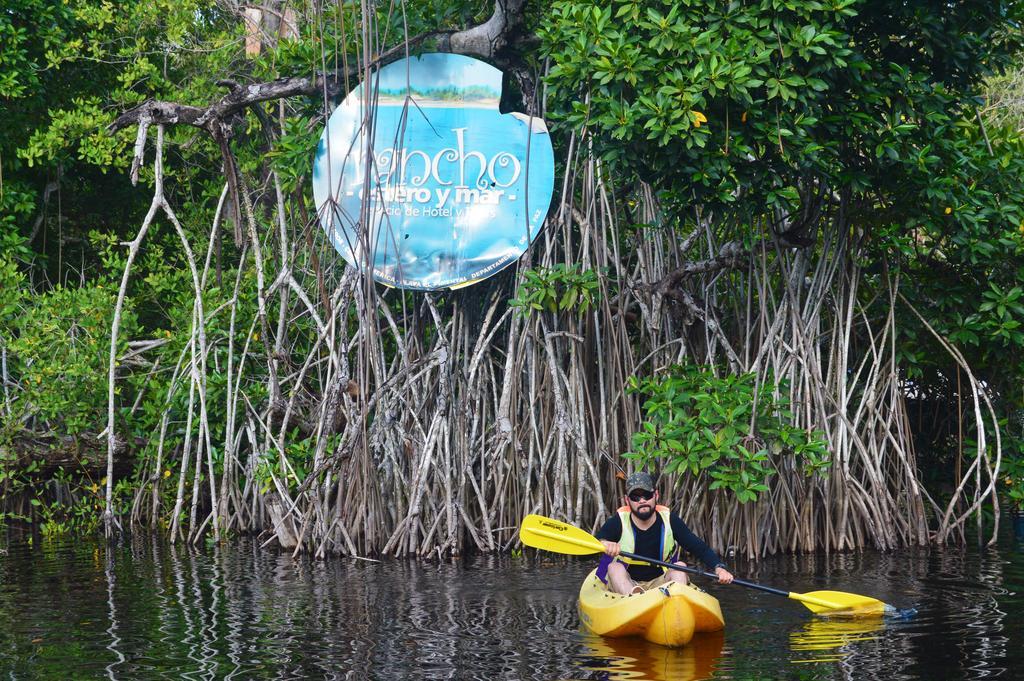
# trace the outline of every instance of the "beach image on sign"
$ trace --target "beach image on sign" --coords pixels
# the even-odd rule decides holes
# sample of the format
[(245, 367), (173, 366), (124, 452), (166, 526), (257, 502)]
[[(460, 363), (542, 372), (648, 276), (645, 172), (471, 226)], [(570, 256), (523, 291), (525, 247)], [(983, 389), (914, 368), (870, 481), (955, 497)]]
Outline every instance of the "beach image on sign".
[(389, 286), (425, 290), (464, 286), (493, 275), (519, 258), (536, 236), (550, 207), (554, 178), (553, 150), (544, 120), (515, 112), (503, 114), (499, 111), (502, 75), (498, 69), (470, 57), (448, 54), (428, 54), (391, 63), (353, 90), (331, 115), (315, 154), (312, 188), (321, 223), (336, 249), (349, 263), (362, 269), (371, 266), (374, 279)]

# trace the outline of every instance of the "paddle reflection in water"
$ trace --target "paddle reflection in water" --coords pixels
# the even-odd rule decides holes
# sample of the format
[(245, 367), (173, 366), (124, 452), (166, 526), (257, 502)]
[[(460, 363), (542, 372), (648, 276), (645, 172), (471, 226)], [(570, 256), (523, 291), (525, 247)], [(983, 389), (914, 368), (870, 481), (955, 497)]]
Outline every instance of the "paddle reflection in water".
[(724, 632), (697, 633), (687, 645), (679, 648), (670, 648), (649, 642), (639, 637), (611, 638), (597, 636), (582, 629), (582, 641), (585, 647), (582, 667), (594, 673), (591, 678), (600, 681), (696, 681), (711, 678), (718, 666), (723, 650)]
[(795, 654), (790, 661), (794, 663), (819, 662), (833, 662), (842, 660), (848, 655), (851, 644), (876, 640), (880, 631), (885, 625), (882, 617), (867, 619), (828, 619), (818, 618), (807, 622), (801, 630), (790, 633), (790, 648)]

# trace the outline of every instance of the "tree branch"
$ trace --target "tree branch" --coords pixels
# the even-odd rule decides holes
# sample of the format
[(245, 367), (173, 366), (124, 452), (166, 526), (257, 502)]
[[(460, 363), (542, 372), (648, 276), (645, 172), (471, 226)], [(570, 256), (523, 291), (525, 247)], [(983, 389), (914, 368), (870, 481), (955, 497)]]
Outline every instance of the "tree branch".
[(491, 59), (510, 44), (511, 39), (521, 23), (526, 0), (495, 0), (494, 13), (486, 22), (470, 29), (452, 34), (446, 43), (442, 41), (445, 51), (461, 54), (476, 55)]
[[(216, 134), (219, 125), (250, 106), (263, 102), (298, 96), (322, 96), (325, 92), (330, 99), (342, 94), (347, 80), (359, 75), (361, 67), (351, 67), (346, 71), (342, 70), (305, 77), (292, 77), (245, 85), (226, 80), (218, 82), (229, 88), (229, 94), (204, 108), (172, 102), (149, 100), (119, 116), (109, 127), (111, 133), (142, 122), (166, 125), (188, 125)], [(372, 62), (373, 67), (380, 67), (404, 57), (410, 47), (432, 39), (439, 39), (439, 51), (478, 56), (493, 59), (507, 46), (522, 24), (525, 0), (496, 0), (494, 13), (485, 23), (462, 31), (438, 31), (422, 34), (392, 48)]]
[(682, 266), (665, 275), (660, 281), (642, 286), (642, 287), (655, 290), (659, 293), (664, 294), (670, 290), (678, 287), (682, 280), (690, 276), (733, 268), (737, 266), (749, 256), (751, 249), (747, 249), (737, 242), (729, 242), (724, 245), (716, 256), (704, 260), (687, 262)]

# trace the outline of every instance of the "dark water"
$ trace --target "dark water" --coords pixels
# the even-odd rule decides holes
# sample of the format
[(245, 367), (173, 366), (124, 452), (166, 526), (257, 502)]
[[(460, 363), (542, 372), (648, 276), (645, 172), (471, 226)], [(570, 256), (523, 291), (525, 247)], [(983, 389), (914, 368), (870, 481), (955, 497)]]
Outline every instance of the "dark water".
[(797, 602), (736, 587), (708, 587), (721, 601), (727, 627), (723, 635), (699, 637), (683, 650), (669, 650), (639, 641), (600, 639), (579, 630), (575, 593), (593, 561), (556, 556), (482, 557), (458, 563), (294, 559), (244, 543), (196, 552), (155, 542), (128, 542), (109, 549), (101, 542), (0, 543), (0, 679), (260, 679), (265, 678), (599, 680), (638, 679), (893, 679), (1024, 678), (1024, 601), (1024, 547), (1009, 538), (997, 548), (777, 558), (736, 570), (753, 580), (799, 592), (828, 588), (871, 595), (901, 607), (916, 606), (919, 615), (907, 621), (829, 621), (814, 617)]

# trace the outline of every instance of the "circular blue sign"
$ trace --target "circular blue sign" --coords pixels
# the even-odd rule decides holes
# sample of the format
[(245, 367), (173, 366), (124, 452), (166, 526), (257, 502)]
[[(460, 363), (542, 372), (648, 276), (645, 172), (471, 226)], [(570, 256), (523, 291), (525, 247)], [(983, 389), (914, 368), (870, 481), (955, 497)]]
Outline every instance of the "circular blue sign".
[(349, 93), (329, 119), (315, 154), (312, 188), (320, 222), (337, 250), (348, 262), (364, 271), (369, 266), (376, 281), (395, 287), (430, 290), (468, 285), (493, 275), (520, 257), (537, 234), (550, 207), (554, 180), (554, 156), (545, 121), (517, 113), (502, 114), (498, 109), (502, 76), (500, 70), (467, 56), (448, 54), (428, 54), (391, 63)]

